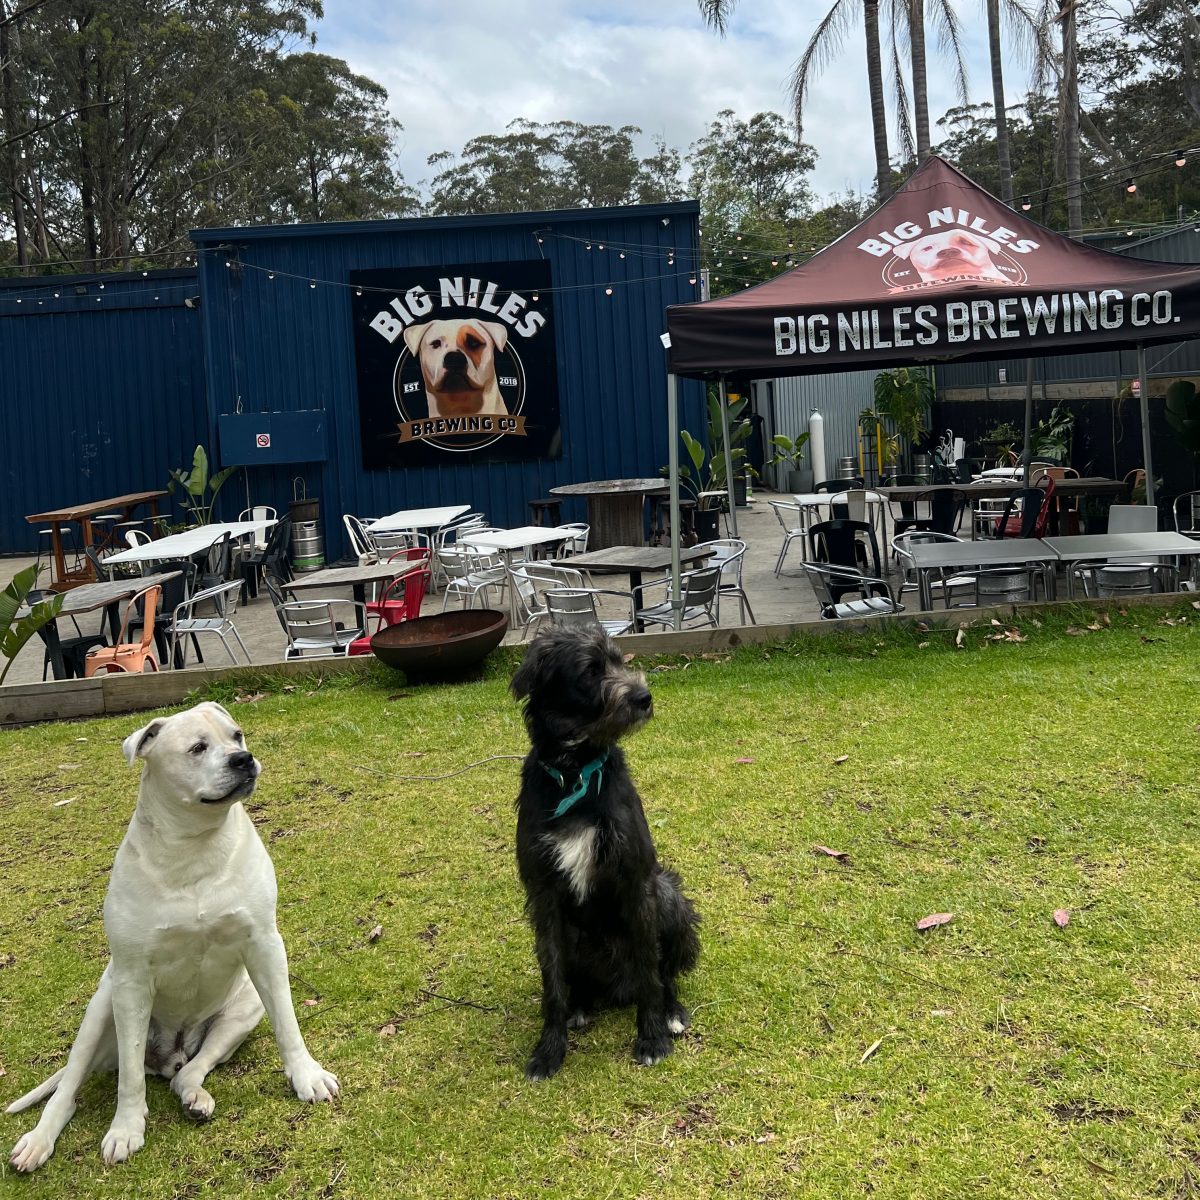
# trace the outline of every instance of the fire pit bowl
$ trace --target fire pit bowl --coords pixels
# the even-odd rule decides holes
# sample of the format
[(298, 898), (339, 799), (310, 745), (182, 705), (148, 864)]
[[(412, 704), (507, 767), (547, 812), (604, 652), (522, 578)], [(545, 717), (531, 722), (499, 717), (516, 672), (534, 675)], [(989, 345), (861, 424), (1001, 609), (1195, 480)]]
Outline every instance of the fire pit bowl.
[(485, 658), (501, 641), (507, 629), (508, 621), (505, 612), (488, 609), (466, 609), (405, 621), (382, 629), (371, 637), (371, 648), (376, 657), (388, 666), (401, 670), (412, 680), (435, 681), (460, 678), (476, 670)]

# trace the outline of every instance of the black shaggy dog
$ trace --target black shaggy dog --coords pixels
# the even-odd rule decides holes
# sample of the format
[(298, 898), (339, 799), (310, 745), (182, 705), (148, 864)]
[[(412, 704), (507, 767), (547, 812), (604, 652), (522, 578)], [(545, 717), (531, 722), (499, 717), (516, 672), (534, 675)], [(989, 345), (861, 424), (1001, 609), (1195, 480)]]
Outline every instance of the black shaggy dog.
[(632, 1053), (639, 1063), (652, 1066), (672, 1051), (672, 1036), (682, 1033), (691, 1018), (676, 996), (676, 978), (693, 967), (698, 958), (697, 916), (676, 875), (659, 864), (641, 803), (617, 739), (645, 723), (652, 714), (652, 698), (642, 676), (627, 669), (614, 642), (598, 627), (593, 631), (555, 629), (539, 634), (510, 684), (515, 695), (526, 700), (525, 719), (532, 745), (524, 764), (517, 806), (517, 856), (542, 975), (543, 1030), (525, 1071), (535, 1081), (557, 1073), (567, 1050), (568, 1027), (580, 1027), (596, 1009), (637, 1004), (637, 1036)]

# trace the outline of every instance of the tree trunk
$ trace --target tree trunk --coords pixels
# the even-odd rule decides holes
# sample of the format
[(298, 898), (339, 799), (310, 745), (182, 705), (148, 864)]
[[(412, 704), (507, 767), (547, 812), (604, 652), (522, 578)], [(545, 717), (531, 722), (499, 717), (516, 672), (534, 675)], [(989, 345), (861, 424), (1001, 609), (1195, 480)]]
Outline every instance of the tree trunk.
[(1062, 27), (1063, 65), (1062, 124), (1065, 147), (1065, 171), (1067, 188), (1068, 232), (1070, 237), (1079, 238), (1082, 232), (1082, 212), (1080, 170), (1080, 124), (1078, 79), (1076, 12), (1077, 0), (1065, 0), (1060, 17)]
[(924, 162), (930, 156), (931, 146), (926, 66), (924, 12), (924, 0), (909, 0), (910, 38), (910, 53), (912, 77), (914, 118), (918, 163)]
[(999, 0), (987, 0), (986, 4), (994, 112), (1001, 199), (1011, 207), (1013, 201), (1013, 184), (1003, 78)]
[[(15, 137), (19, 132), (13, 73), (13, 50), (11, 44), (11, 28), (7, 2), (0, 0), (0, 17), (5, 18), (0, 28), (0, 109), (8, 138)], [(28, 263), (24, 206), (21, 193), (23, 152), (20, 142), (12, 142), (8, 150), (6, 167), (8, 173), (18, 266), (23, 267)]]
[(891, 170), (887, 139), (883, 76), (879, 32), (879, 11), (878, 0), (864, 0), (864, 24), (866, 36), (867, 63), (876, 165), (876, 187), (878, 200), (882, 201), (891, 194)]

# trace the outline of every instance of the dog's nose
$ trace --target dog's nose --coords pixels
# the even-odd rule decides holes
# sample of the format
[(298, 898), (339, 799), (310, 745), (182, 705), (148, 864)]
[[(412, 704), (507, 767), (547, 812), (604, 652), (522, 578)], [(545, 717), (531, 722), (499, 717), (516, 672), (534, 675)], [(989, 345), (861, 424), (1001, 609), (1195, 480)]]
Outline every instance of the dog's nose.
[(240, 751), (230, 756), (228, 760), (229, 766), (237, 770), (249, 770), (254, 762), (253, 755), (247, 751)]
[(460, 370), (465, 369), (467, 365), (467, 358), (461, 351), (451, 351), (444, 356), (443, 365), (445, 369)]

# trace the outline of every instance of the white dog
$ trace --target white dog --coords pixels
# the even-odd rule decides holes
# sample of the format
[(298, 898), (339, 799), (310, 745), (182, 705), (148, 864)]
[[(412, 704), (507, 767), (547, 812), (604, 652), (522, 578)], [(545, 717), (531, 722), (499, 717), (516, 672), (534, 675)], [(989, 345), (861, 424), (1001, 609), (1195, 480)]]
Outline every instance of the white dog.
[(315, 1061), (304, 1044), (291, 1001), (286, 954), (275, 920), (276, 884), (272, 863), (241, 801), (253, 793), (261, 766), (246, 749), (242, 732), (220, 704), (203, 703), (183, 713), (153, 721), (123, 741), (128, 762), (145, 759), (136, 809), (116, 856), (104, 905), (104, 923), (112, 955), (88, 1007), (64, 1068), (6, 1109), (12, 1114), (50, 1097), (37, 1126), (17, 1141), (10, 1158), (17, 1171), (32, 1172), (52, 1155), (57, 1137), (74, 1114), (76, 1092), (91, 1073), (118, 1068), (118, 1107), (100, 1148), (106, 1163), (122, 1162), (144, 1145), (146, 1072), (165, 1075), (189, 1116), (207, 1120), (216, 1106), (203, 1085), (211, 1069), (228, 1059), (259, 1021), (266, 1006), (288, 1078), (301, 1101), (326, 1101), (338, 1093), (338, 1080)]
[(895, 256), (909, 260), (924, 282), (935, 283), (954, 278), (969, 277), (1007, 282), (1007, 278), (996, 266), (991, 255), (1001, 249), (1000, 244), (991, 238), (965, 229), (956, 228), (940, 230), (896, 247)]
[(436, 320), (406, 328), (403, 336), (410, 353), (420, 360), (430, 417), (450, 417), (482, 414), (507, 415), (508, 409), (500, 392), (494, 365), (495, 352), (504, 350), (508, 337), (508, 327), (498, 322), (470, 319)]

